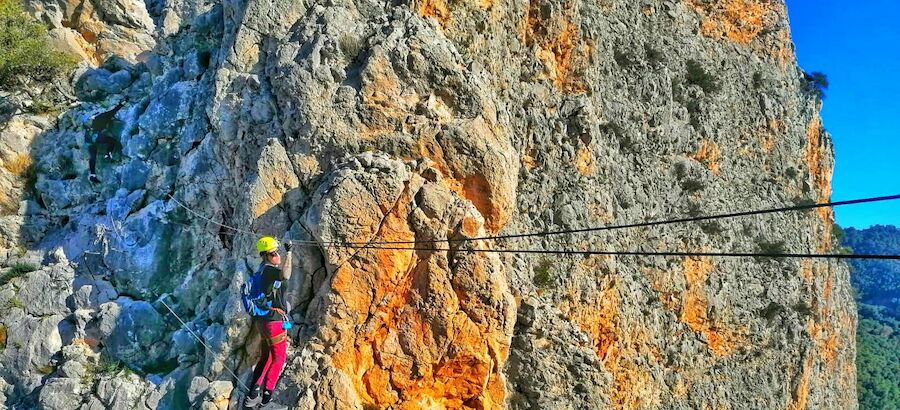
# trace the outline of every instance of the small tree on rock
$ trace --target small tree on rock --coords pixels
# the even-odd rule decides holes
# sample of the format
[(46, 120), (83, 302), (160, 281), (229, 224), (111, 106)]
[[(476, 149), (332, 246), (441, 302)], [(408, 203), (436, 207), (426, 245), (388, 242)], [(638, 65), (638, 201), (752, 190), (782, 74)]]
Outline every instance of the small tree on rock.
[(9, 92), (17, 90), (20, 86), (30, 84), (34, 82), (48, 82), (54, 80), (71, 69), (74, 64), (74, 60), (71, 56), (53, 49), (50, 45), (46, 27), (39, 23), (32, 20), (24, 11), (19, 0), (0, 0), (0, 90)]
[(804, 73), (804, 77), (807, 83), (808, 88), (814, 93), (821, 99), (825, 99), (825, 92), (829, 86), (829, 82), (827, 77), (824, 73), (820, 72), (813, 72), (809, 73)]

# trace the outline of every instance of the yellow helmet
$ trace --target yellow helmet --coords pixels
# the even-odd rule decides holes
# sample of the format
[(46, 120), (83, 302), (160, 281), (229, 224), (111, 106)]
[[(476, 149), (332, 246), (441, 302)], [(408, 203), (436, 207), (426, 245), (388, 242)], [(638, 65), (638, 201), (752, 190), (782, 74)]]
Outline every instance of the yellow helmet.
[(266, 236), (259, 239), (256, 244), (256, 248), (259, 253), (270, 252), (278, 248), (279, 244), (275, 238)]

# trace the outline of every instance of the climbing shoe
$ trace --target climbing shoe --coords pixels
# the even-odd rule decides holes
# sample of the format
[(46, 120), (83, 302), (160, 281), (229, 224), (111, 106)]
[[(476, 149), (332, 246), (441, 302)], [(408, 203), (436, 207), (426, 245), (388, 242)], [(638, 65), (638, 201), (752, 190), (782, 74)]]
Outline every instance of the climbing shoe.
[(95, 175), (97, 174), (90, 174), (89, 177), (89, 181), (92, 183), (99, 183), (101, 182), (97, 176)]
[(260, 394), (260, 386), (255, 386), (248, 394), (245, 398), (243, 404), (244, 408), (250, 409), (255, 407), (260, 404), (260, 403), (263, 398)]
[(272, 391), (268, 390), (265, 390), (262, 395), (262, 399), (261, 404), (265, 405), (271, 402), (272, 398)]

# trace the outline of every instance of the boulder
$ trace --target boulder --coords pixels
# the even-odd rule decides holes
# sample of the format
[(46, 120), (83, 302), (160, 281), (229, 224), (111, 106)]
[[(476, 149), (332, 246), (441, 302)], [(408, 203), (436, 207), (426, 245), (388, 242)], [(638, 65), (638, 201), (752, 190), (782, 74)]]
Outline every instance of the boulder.
[(82, 394), (89, 392), (89, 389), (82, 385), (80, 379), (76, 378), (52, 378), (47, 381), (42, 388), (38, 397), (38, 402), (43, 409), (52, 410), (73, 410), (78, 408), (82, 401)]
[[(101, 308), (102, 333), (106, 336), (104, 341), (105, 345), (104, 350), (111, 358), (121, 361), (130, 367), (138, 369), (155, 365), (168, 353), (168, 341), (166, 336), (169, 330), (162, 316), (154, 309), (152, 305), (144, 301), (134, 301), (121, 297), (112, 302), (105, 303), (106, 309)], [(114, 309), (111, 305), (117, 305)]]
[(192, 379), (190, 383), (190, 387), (188, 388), (187, 393), (188, 400), (192, 403), (197, 403), (199, 406), (198, 399), (204, 398), (206, 393), (210, 386), (210, 381), (202, 376), (197, 376)]
[(75, 309), (95, 309), (107, 302), (114, 300), (119, 297), (117, 291), (109, 282), (101, 280), (87, 279), (82, 277), (74, 279), (74, 285), (75, 289), (74, 296), (74, 305)]
[(106, 409), (117, 410), (146, 409), (142, 397), (150, 387), (147, 382), (141, 380), (140, 377), (134, 374), (120, 375), (109, 378), (102, 378), (97, 384), (95, 394), (104, 405)]

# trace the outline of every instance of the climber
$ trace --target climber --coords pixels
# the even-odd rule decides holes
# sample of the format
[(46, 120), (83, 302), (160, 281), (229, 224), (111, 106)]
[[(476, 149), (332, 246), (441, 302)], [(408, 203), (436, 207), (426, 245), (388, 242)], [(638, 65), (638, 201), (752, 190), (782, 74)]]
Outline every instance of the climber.
[[(271, 237), (262, 237), (255, 246), (262, 260), (256, 272), (242, 291), (245, 300), (249, 294), (251, 306), (245, 301), (244, 306), (251, 311), (253, 325), (257, 328), (262, 338), (261, 345), (261, 355), (253, 370), (252, 387), (244, 402), (244, 408), (253, 408), (261, 403), (265, 405), (271, 401), (273, 392), (285, 364), (288, 341), (286, 330), (290, 328), (289, 314), (289, 306), (284, 299), (284, 288), (281, 284), (291, 278), (291, 241), (285, 242), (284, 249), (286, 254), (283, 264), (278, 250), (279, 244), (277, 240)], [(259, 297), (250, 293), (258, 293)]]
[(93, 183), (98, 183), (100, 182), (96, 175), (96, 165), (98, 152), (98, 148), (102, 147), (106, 149), (104, 157), (111, 160), (113, 150), (121, 150), (121, 143), (114, 137), (115, 133), (112, 126), (117, 112), (125, 106), (124, 100), (111, 110), (96, 115), (90, 119), (90, 127), (85, 136), (86, 143), (89, 144), (89, 180)]

